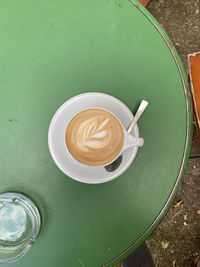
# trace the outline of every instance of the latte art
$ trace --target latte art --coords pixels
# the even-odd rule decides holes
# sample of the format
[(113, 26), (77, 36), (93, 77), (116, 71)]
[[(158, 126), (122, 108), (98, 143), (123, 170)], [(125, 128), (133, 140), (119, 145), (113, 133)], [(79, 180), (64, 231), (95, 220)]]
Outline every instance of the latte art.
[(73, 157), (80, 162), (87, 165), (94, 166), (104, 165), (105, 164), (112, 161), (119, 153), (122, 147), (124, 135), (122, 127), (120, 123), (116, 117), (110, 113), (102, 109), (88, 109), (77, 114), (70, 122), (66, 130), (66, 136), (65, 136), (67, 148)]
[(77, 132), (77, 145), (79, 149), (87, 152), (91, 149), (99, 149), (105, 147), (110, 142), (111, 136), (111, 132), (109, 128), (105, 126), (109, 123), (109, 118), (107, 118), (101, 122), (98, 122), (97, 118), (93, 116), (93, 118), (87, 120), (82, 123), (79, 128)]

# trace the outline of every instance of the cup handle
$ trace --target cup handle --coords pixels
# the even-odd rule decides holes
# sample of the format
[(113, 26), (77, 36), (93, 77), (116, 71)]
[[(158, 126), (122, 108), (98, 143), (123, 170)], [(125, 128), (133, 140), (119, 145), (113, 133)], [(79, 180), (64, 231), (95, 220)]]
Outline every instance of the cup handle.
[(127, 132), (125, 132), (125, 139), (124, 150), (130, 147), (137, 146), (139, 147), (144, 145), (144, 140), (143, 138), (139, 138), (135, 137)]

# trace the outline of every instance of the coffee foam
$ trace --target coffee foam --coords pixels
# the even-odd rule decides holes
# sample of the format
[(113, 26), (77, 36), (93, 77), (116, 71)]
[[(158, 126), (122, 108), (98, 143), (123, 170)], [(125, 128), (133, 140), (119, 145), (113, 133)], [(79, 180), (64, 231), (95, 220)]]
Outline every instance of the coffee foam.
[(110, 113), (102, 109), (89, 109), (81, 112), (76, 115), (70, 122), (67, 127), (65, 136), (66, 140), (66, 144), (69, 151), (75, 159), (84, 164), (94, 166), (104, 165), (105, 164), (112, 161), (119, 153), (123, 144), (123, 140), (124, 136), (123, 129), (119, 121)]
[(111, 133), (109, 129), (105, 127), (107, 123), (108, 125), (109, 119), (108, 117), (100, 122), (98, 120), (98, 116), (96, 116), (81, 123), (77, 130), (77, 145), (80, 150), (87, 151), (88, 153), (89, 149), (99, 149), (105, 147), (109, 142), (111, 137)]

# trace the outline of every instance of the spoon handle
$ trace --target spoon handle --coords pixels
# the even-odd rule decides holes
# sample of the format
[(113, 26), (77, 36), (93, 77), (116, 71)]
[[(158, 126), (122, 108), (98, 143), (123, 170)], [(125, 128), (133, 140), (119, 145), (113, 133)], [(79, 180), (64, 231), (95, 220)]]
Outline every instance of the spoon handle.
[(132, 130), (140, 117), (146, 108), (148, 104), (148, 102), (144, 100), (143, 99), (137, 111), (133, 120), (128, 129), (128, 133), (131, 133)]

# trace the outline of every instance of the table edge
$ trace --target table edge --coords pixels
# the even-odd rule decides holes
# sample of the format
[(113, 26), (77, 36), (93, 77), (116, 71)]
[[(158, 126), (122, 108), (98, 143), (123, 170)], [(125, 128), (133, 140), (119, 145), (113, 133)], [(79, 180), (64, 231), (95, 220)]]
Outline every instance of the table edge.
[(191, 103), (191, 95), (188, 86), (188, 82), (184, 67), (179, 56), (177, 51), (172, 42), (167, 34), (156, 19), (152, 16), (148, 10), (144, 7), (136, 0), (127, 0), (137, 8), (149, 21), (155, 28), (161, 36), (167, 45), (174, 59), (180, 74), (181, 79), (184, 91), (186, 106), (186, 122), (187, 126), (186, 129), (186, 133), (185, 146), (181, 166), (177, 177), (176, 182), (172, 190), (170, 195), (162, 209), (154, 221), (138, 239), (118, 256), (106, 263), (102, 265), (104, 267), (112, 265), (112, 266), (130, 254), (133, 250), (133, 248), (137, 248), (141, 243), (145, 241), (152, 232), (163, 218), (167, 211), (170, 207), (170, 205), (174, 199), (179, 188), (181, 184), (182, 179), (185, 173), (189, 157), (191, 145), (192, 133), (192, 123), (193, 117)]

